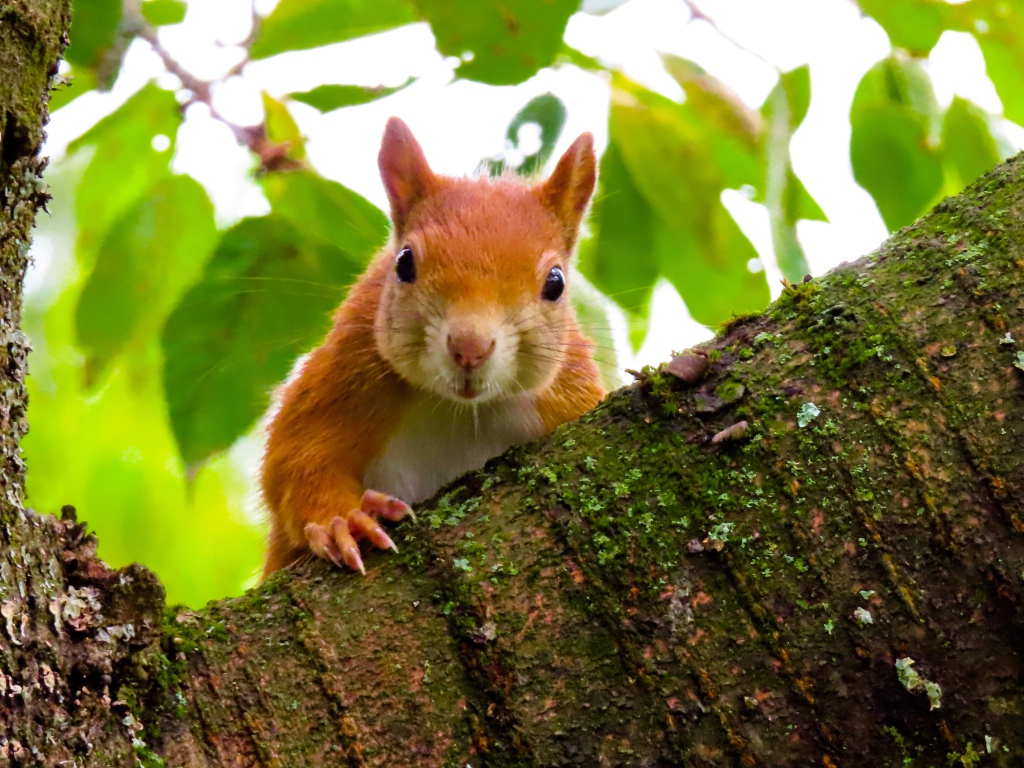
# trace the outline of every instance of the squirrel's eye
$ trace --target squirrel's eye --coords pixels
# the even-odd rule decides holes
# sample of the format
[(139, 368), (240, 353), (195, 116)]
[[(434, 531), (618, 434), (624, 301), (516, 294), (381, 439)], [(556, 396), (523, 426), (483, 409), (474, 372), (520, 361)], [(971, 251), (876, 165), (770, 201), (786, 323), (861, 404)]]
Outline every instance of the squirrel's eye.
[(549, 301), (556, 301), (562, 294), (565, 288), (565, 276), (560, 267), (554, 267), (549, 272), (541, 293), (542, 298)]
[(412, 249), (407, 246), (400, 250), (396, 258), (395, 266), (396, 272), (399, 282), (406, 283), (411, 283), (415, 282), (416, 276), (416, 271), (414, 257)]

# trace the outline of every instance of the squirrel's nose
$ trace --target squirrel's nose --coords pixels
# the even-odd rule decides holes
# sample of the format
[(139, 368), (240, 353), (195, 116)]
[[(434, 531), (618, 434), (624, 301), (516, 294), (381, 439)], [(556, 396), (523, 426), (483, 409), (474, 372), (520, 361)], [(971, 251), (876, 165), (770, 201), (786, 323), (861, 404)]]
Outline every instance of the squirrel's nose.
[(495, 350), (496, 342), (494, 338), (486, 338), (471, 332), (455, 332), (449, 334), (447, 338), (447, 347), (450, 355), (457, 365), (470, 372), (482, 366)]

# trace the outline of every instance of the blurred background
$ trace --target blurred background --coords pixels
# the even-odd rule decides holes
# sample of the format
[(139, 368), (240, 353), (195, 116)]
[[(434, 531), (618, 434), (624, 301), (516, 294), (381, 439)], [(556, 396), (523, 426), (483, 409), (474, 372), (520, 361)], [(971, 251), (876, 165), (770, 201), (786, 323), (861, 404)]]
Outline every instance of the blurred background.
[(761, 310), (790, 282), (859, 256), (1024, 145), (1024, 10), (1009, 0), (504, 0), (75, 0), (70, 49), (53, 86), (47, 148), (53, 202), (38, 223), (26, 289), (25, 329), (31, 339), (28, 504), (49, 513), (70, 502), (99, 534), (101, 556), (116, 567), (137, 560), (158, 572), (172, 600), (196, 606), (255, 584), (265, 531), (253, 482), (262, 444), (261, 422), (274, 388), (328, 330), (330, 312), (387, 236), (386, 201), (375, 163), (387, 116), (399, 115), (412, 127), (434, 169), (447, 174), (543, 172), (581, 131), (593, 131), (602, 154), (599, 185), (572, 281), (579, 315), (597, 341), (609, 386), (624, 382), (623, 370), (655, 363), (709, 336), (732, 315)]

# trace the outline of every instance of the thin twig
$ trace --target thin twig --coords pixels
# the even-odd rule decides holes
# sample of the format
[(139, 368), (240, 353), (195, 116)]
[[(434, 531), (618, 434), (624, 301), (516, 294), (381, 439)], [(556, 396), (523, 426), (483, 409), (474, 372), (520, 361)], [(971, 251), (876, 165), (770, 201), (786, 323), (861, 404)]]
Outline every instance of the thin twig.
[(202, 103), (206, 105), (212, 117), (229, 128), (238, 143), (246, 147), (260, 158), (261, 170), (266, 171), (291, 169), (299, 167), (303, 164), (288, 157), (292, 142), (277, 143), (270, 140), (267, 134), (265, 122), (250, 126), (240, 126), (224, 117), (214, 106), (212, 91), (213, 82), (202, 80), (183, 67), (166, 49), (159, 40), (156, 30), (146, 25), (137, 35), (148, 42), (154, 51), (160, 58), (166, 70), (177, 77), (192, 96), (183, 108), (193, 103)]
[(704, 21), (724, 39), (740, 50), (746, 52), (772, 67), (773, 69), (777, 69), (776, 65), (769, 61), (763, 56), (738, 42), (735, 38), (723, 31), (716, 21), (702, 10), (694, 0), (682, 0), (691, 13), (691, 20)]

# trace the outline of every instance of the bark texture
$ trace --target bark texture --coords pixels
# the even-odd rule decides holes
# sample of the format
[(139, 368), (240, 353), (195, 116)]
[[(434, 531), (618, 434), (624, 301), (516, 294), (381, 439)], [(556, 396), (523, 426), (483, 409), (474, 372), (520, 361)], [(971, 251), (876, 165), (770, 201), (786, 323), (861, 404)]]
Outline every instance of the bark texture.
[(24, 342), (17, 329), (27, 238), (35, 210), (45, 202), (38, 151), (46, 86), (60, 47), (68, 7), (24, 0), (0, 9), (2, 179), (0, 218), (0, 450), (4, 453), (0, 566), (0, 766), (602, 766), (1012, 766), (1024, 762), (1024, 371), (1024, 155), (999, 168), (861, 261), (790, 289), (765, 314), (739, 319), (687, 363), (645, 374), (584, 418), (456, 483), (394, 532), (403, 554), (370, 557), (365, 579), (311, 561), (277, 575), (260, 589), (196, 612), (164, 608), (161, 585), (141, 567), (112, 572), (95, 558), (95, 541), (66, 509), (63, 520), (22, 511), (17, 441), (24, 429)]
[[(74, 765), (78, 753), (101, 749), (125, 766), (133, 753), (122, 716), (111, 710), (107, 690), (145, 657), (129, 653), (129, 643), (96, 643), (95, 631), (101, 626), (138, 622), (131, 631), (140, 647), (160, 648), (153, 640), (161, 624), (149, 628), (132, 610), (158, 617), (164, 596), (153, 575), (136, 568), (115, 575), (95, 560), (95, 540), (86, 537), (82, 528), (23, 511), (24, 469), (17, 444), (27, 429), (25, 378), (28, 341), (20, 329), (23, 284), (32, 228), (37, 214), (50, 198), (41, 177), (46, 162), (38, 156), (43, 139), (49, 86), (64, 45), (70, 18), (70, 1), (14, 0), (0, 4), (0, 765)], [(124, 598), (133, 579), (137, 588), (130, 601)]]

